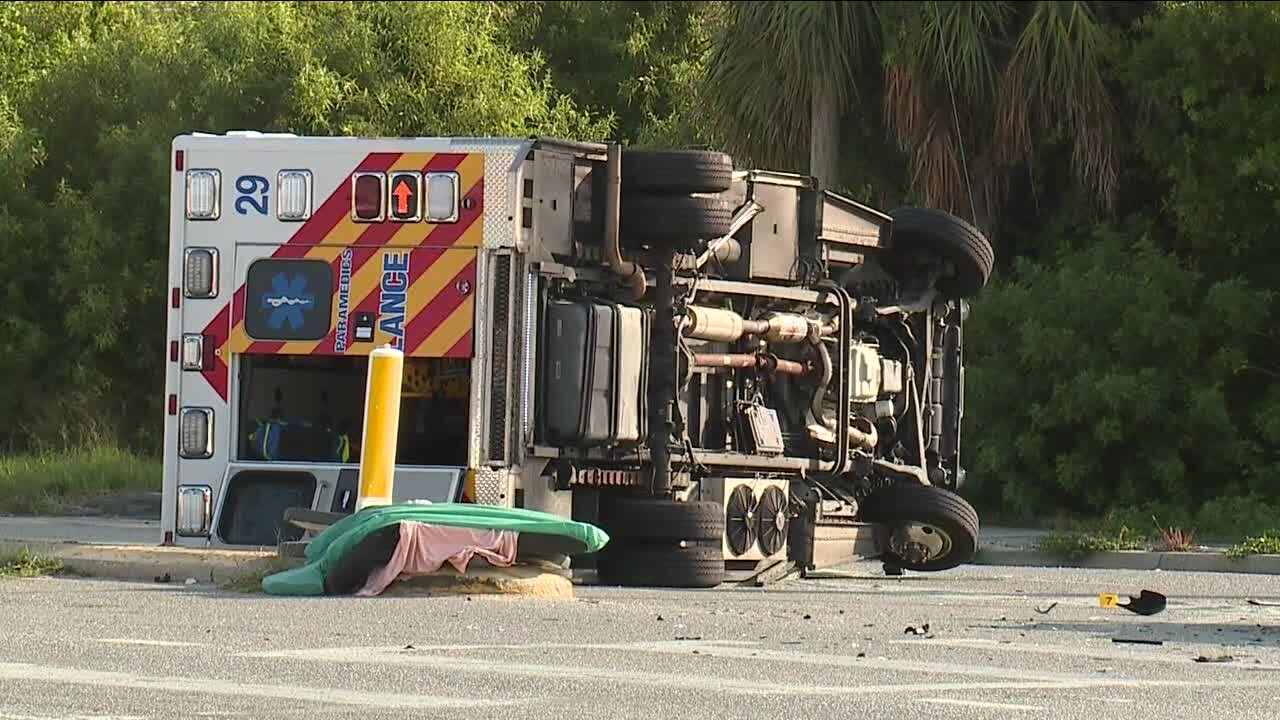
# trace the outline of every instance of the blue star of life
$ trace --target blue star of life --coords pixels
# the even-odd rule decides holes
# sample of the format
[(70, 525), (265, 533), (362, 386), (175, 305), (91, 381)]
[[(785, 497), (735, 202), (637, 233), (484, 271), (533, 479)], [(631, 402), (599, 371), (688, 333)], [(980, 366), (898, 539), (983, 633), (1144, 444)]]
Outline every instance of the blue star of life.
[(263, 295), (263, 307), (272, 310), (267, 322), (272, 329), (280, 329), (286, 321), (295, 330), (300, 329), (304, 323), (304, 311), (309, 311), (315, 307), (315, 294), (307, 292), (307, 277), (301, 273), (294, 273), (290, 279), (283, 273), (277, 273), (272, 280), (271, 292)]

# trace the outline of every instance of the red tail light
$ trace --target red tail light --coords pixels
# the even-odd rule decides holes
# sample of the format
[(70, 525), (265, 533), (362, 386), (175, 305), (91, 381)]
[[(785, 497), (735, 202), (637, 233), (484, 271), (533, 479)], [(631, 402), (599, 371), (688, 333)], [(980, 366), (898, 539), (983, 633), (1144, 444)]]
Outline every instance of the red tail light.
[(379, 173), (362, 173), (355, 176), (353, 180), (353, 216), (355, 220), (367, 222), (378, 222), (383, 220), (385, 205), (385, 176)]

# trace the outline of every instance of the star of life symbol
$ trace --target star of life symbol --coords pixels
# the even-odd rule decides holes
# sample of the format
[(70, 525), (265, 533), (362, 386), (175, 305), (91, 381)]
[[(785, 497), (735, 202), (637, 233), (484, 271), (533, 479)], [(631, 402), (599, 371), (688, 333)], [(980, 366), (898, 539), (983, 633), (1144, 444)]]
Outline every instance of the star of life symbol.
[(267, 321), (271, 328), (278, 330), (287, 322), (294, 331), (300, 329), (304, 323), (304, 312), (312, 309), (315, 304), (315, 294), (307, 292), (307, 277), (301, 273), (294, 273), (290, 279), (283, 273), (277, 273), (272, 280), (271, 292), (263, 296), (263, 307), (273, 309)]

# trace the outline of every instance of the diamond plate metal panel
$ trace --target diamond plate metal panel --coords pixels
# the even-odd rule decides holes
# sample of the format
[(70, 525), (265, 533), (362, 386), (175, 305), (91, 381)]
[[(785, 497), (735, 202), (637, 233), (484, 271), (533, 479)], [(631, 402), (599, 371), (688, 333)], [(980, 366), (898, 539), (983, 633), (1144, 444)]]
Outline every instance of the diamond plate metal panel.
[(518, 179), (513, 173), (518, 167), (515, 162), (531, 148), (532, 143), (526, 142), (515, 144), (510, 141), (472, 141), (463, 140), (454, 142), (454, 147), (461, 152), (483, 153), (485, 158), (485, 204), (483, 242), (483, 248), (514, 247), (517, 243), (519, 211), (516, 205), (519, 194), (517, 189)]
[(512, 476), (508, 471), (485, 468), (477, 468), (475, 475), (475, 499), (477, 504), (505, 507), (513, 507), (514, 501), (514, 489)]

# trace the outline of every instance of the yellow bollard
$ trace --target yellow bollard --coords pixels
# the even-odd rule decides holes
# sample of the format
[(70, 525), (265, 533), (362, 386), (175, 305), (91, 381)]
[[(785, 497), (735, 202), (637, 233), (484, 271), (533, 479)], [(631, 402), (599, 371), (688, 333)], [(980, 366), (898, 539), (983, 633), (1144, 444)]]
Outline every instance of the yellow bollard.
[(358, 495), (356, 510), (375, 505), (388, 505), (392, 503), (404, 356), (401, 351), (385, 345), (370, 352), (366, 393)]

